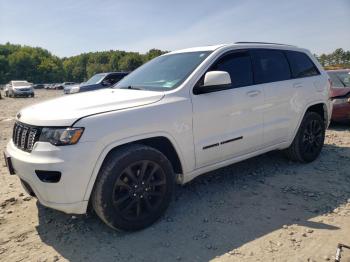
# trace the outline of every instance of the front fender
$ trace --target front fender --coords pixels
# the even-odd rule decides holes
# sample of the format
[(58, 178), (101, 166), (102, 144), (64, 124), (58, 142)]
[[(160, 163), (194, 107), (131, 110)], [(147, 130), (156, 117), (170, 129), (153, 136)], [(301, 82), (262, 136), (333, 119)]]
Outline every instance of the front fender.
[(112, 142), (105, 146), (99, 155), (92, 171), (88, 185), (84, 196), (84, 200), (89, 200), (93, 187), (100, 169), (105, 159), (109, 152), (115, 148), (132, 142), (136, 142), (141, 140), (146, 139), (157, 137), (164, 137), (168, 139), (172, 144), (177, 154), (182, 165), (184, 165), (186, 161), (183, 161), (183, 155), (180, 148), (177, 144), (175, 139), (168, 133), (164, 132), (153, 132), (151, 133), (147, 133), (129, 137), (122, 139), (117, 140)]

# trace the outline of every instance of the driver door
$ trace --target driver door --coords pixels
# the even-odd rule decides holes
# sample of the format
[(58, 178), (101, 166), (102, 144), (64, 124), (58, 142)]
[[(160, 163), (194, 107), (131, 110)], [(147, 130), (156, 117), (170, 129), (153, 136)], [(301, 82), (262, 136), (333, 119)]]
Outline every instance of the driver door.
[[(261, 146), (263, 141), (263, 117), (262, 108), (264, 101), (264, 97), (263, 90), (257, 85), (253, 85), (253, 75), (250, 55), (248, 51), (235, 51), (225, 55), (217, 60), (208, 71), (224, 71), (228, 72), (231, 78), (231, 85), (224, 90), (214, 91), (202, 94), (192, 95), (193, 111), (193, 126), (196, 161), (196, 168), (199, 168), (258, 150)], [(198, 88), (207, 88), (202, 86), (197, 87)]]

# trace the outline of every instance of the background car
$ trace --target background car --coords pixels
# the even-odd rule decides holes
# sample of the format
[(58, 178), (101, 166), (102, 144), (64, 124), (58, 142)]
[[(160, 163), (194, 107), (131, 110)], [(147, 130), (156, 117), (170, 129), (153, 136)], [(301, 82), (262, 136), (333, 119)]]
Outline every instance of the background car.
[(76, 84), (75, 82), (65, 82), (61, 83), (55, 84), (54, 89), (59, 90), (61, 90), (68, 86)]
[(342, 70), (331, 70), (327, 71), (327, 72), (331, 79), (332, 83), (331, 93), (331, 97), (333, 102), (332, 120), (336, 122), (350, 122), (350, 69), (344, 69)]
[(33, 87), (35, 89), (42, 89), (46, 86), (43, 84), (34, 84)]
[(64, 90), (64, 94), (70, 94), (79, 92), (80, 87), (83, 83), (84, 84), (84, 82), (82, 83), (79, 83), (65, 86), (63, 90)]
[(102, 73), (96, 74), (93, 76), (87, 81), (78, 86), (72, 86), (71, 90), (69, 90), (65, 91), (66, 94), (71, 93), (83, 92), (101, 89), (103, 88), (107, 88), (112, 86), (118, 82), (128, 74), (128, 72), (110, 72), (106, 73)]
[(33, 84), (27, 81), (23, 80), (17, 80), (15, 81), (10, 81), (5, 87), (5, 96), (8, 97), (16, 97), (20, 96), (25, 97), (34, 97), (34, 91)]
[(50, 83), (52, 84), (45, 84), (45, 87), (44, 88), (48, 90), (53, 89), (56, 84)]

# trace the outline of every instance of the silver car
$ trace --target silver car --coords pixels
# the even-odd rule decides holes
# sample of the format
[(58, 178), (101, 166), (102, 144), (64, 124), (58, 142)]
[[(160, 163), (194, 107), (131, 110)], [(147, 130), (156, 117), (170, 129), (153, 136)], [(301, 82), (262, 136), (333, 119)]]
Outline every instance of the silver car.
[(8, 97), (20, 97), (18, 96), (27, 97), (34, 97), (34, 91), (33, 84), (27, 81), (23, 80), (17, 81), (19, 80), (15, 81), (10, 81), (5, 87), (5, 96)]

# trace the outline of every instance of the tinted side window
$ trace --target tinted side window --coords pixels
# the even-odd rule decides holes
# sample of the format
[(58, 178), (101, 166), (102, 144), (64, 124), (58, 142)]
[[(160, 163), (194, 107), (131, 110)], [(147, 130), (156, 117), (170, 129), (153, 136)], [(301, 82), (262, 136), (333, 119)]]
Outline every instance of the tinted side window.
[(105, 79), (106, 80), (110, 80), (108, 81), (112, 84), (114, 84), (120, 81), (123, 77), (122, 75), (116, 74), (110, 74), (112, 75), (108, 75)]
[(250, 56), (248, 52), (237, 52), (229, 54), (221, 58), (212, 66), (210, 71), (225, 71), (229, 73), (231, 78), (232, 86), (233, 88), (251, 85), (253, 84), (253, 77), (251, 61)]
[(286, 51), (286, 54), (290, 64), (292, 72), (293, 77), (296, 78), (311, 76), (318, 75), (319, 73), (318, 69), (316, 67), (311, 60), (307, 55), (301, 52), (293, 51)]
[(253, 57), (253, 61), (255, 78), (255, 83), (258, 84), (278, 81), (287, 80), (291, 78), (291, 74), (288, 62), (285, 56), (282, 51), (278, 50), (252, 50)]

